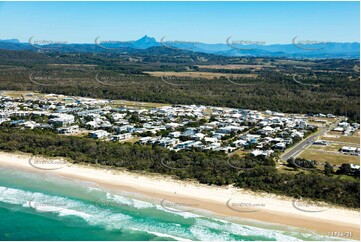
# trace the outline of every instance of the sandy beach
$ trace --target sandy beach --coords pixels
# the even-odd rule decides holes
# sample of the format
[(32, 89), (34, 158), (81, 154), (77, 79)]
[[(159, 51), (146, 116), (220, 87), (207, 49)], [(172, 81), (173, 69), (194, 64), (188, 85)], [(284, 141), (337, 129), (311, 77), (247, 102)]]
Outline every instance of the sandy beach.
[(332, 206), (325, 204), (313, 204), (306, 201), (295, 200), (291, 198), (278, 196), (272, 194), (260, 193), (255, 193), (247, 190), (230, 187), (219, 187), (203, 185), (193, 182), (181, 181), (158, 175), (146, 175), (116, 170), (105, 169), (84, 165), (64, 164), (66, 165), (57, 164), (58, 167), (50, 167), (55, 169), (39, 169), (44, 167), (40, 165), (38, 167), (28, 160), (32, 157), (26, 154), (16, 154), (0, 152), (0, 166), (24, 169), (35, 172), (49, 173), (65, 177), (94, 182), (101, 187), (116, 189), (129, 192), (142, 194), (155, 199), (163, 206), (171, 210), (175, 211), (199, 209), (211, 211), (216, 214), (291, 226), (308, 229), (323, 235), (330, 235), (331, 232), (347, 233), (353, 237), (340, 236), (337, 238), (359, 240), (360, 236), (360, 215), (359, 211), (350, 210)]

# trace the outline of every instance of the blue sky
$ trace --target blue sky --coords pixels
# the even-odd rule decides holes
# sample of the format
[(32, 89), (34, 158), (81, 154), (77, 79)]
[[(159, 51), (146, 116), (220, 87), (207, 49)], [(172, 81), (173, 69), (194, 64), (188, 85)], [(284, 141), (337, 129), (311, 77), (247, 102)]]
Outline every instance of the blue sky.
[(196, 41), (208, 43), (224, 43), (230, 35), (235, 40), (263, 41), (267, 44), (282, 43), (291, 43), (293, 37), (298, 36), (298, 40), (307, 40), (341, 42), (359, 42), (360, 31), (359, 20), (360, 16), (359, 7), (359, 2), (0, 2), (0, 39), (16, 38), (26, 43), (31, 36), (38, 40), (65, 41), (69, 43), (94, 43), (94, 39), (98, 36), (103, 40), (134, 40), (146, 35), (154, 37), (159, 41), (165, 35), (167, 40), (186, 41)]

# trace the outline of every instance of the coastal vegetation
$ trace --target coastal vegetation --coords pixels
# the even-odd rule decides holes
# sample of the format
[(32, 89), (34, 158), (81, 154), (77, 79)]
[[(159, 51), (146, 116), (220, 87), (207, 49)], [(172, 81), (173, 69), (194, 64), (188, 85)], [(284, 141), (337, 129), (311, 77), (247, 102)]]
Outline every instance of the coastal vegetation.
[(0, 50), (0, 90), (30, 90), (45, 93), (54, 93), (77, 96), (173, 104), (198, 104), (214, 106), (261, 110), (269, 110), (292, 113), (328, 113), (347, 116), (354, 122), (359, 122), (359, 60), (347, 59), (294, 60), (283, 58), (227, 57), (201, 53), (155, 48), (150, 48), (146, 50), (126, 50), (120, 53), (66, 53)]
[[(112, 142), (105, 142), (85, 137), (61, 136), (52, 131), (36, 129), (32, 130), (23, 130), (11, 128), (4, 125), (0, 129), (0, 150), (12, 152), (18, 151), (51, 157), (59, 156), (68, 158), (75, 163), (84, 163), (107, 166), (111, 168), (124, 168), (131, 171), (157, 173), (169, 175), (182, 179), (191, 179), (208, 185), (228, 185), (232, 184), (237, 187), (289, 196), (297, 198), (309, 198), (315, 200), (327, 202), (351, 208), (358, 208), (360, 192), (359, 187), (359, 177), (355, 176), (347, 165), (342, 166), (340, 170), (335, 172), (331, 168), (324, 171), (316, 170), (309, 170), (296, 173), (287, 173), (278, 171), (274, 165), (277, 158), (277, 153), (269, 158), (263, 158), (247, 155), (241, 158), (237, 155), (229, 157), (221, 152), (210, 151), (186, 150), (176, 152), (157, 146)], [(353, 179), (342, 179), (346, 175)], [(297, 164), (302, 165), (299, 161)]]

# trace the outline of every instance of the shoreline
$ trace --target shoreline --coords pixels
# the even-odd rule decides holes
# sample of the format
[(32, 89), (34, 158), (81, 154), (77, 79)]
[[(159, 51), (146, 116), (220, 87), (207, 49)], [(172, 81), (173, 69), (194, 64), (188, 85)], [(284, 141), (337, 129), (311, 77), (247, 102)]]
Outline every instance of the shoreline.
[(325, 204), (309, 204), (305, 201), (295, 200), (289, 197), (285, 197), (272, 194), (254, 192), (229, 186), (225, 187), (210, 186), (188, 181), (175, 180), (169, 177), (156, 174), (142, 174), (125, 171), (106, 169), (89, 165), (76, 165), (70, 163), (66, 166), (52, 170), (38, 169), (30, 164), (29, 159), (33, 156), (26, 154), (0, 152), (0, 166), (16, 168), (36, 172), (52, 174), (68, 178), (93, 182), (104, 188), (123, 191), (146, 196), (158, 201), (160, 205), (176, 212), (192, 211), (198, 209), (211, 212), (217, 215), (263, 222), (309, 230), (323, 236), (336, 232), (344, 233), (351, 232), (353, 237), (332, 237), (340, 239), (351, 239), (360, 240), (360, 211), (342, 208)]

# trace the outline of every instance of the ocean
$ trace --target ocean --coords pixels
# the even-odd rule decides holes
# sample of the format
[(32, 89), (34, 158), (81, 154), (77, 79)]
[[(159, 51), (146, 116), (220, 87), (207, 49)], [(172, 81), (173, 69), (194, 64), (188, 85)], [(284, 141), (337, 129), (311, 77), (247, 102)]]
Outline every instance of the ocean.
[(280, 240), (284, 241), (305, 240), (329, 240), (331, 239), (308, 231), (295, 228), (247, 220), (235, 219), (230, 220), (226, 218), (202, 211), (176, 211), (166, 208), (160, 203), (140, 195), (101, 188), (96, 184), (62, 177), (46, 173), (35, 173), (13, 168), (0, 167), (0, 240), (113, 240), (142, 241), (183, 240), (187, 241), (200, 240), (209, 240), (226, 241), (233, 240), (254, 241), (260, 240), (267, 241)]

